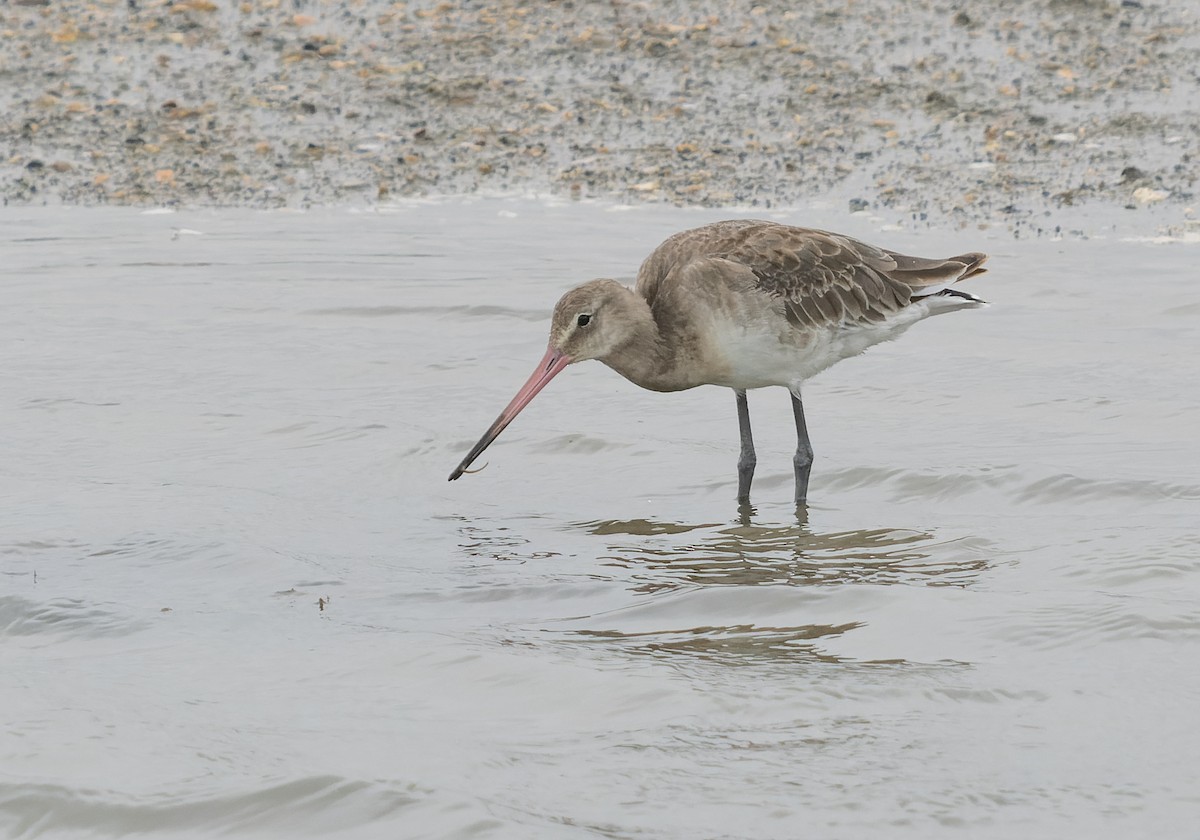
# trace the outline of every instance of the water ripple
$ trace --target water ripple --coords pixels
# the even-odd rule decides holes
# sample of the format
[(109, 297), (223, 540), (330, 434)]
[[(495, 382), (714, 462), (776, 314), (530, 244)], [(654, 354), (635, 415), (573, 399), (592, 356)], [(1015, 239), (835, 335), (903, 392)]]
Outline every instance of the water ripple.
[(298, 779), (242, 793), (197, 797), (191, 794), (145, 797), (136, 800), (112, 791), (78, 790), (51, 784), (0, 784), (0, 814), (11, 824), (9, 838), (30, 838), (60, 835), (65, 832), (109, 836), (201, 830), (209, 834), (242, 832), (270, 828), (273, 832), (288, 828), (306, 836), (322, 829), (337, 831), (380, 820), (421, 800), (423, 792), (411, 786), (407, 791), (333, 776), (317, 776)]
[(822, 482), (827, 489), (840, 491), (887, 486), (895, 499), (951, 500), (969, 493), (1001, 490), (1018, 502), (1037, 503), (1089, 500), (1140, 501), (1152, 502), (1168, 500), (1200, 500), (1200, 485), (1175, 483), (1163, 480), (1091, 478), (1064, 473), (1033, 479), (1024, 478), (1014, 467), (970, 471), (926, 473), (896, 468), (855, 467), (822, 474)]
[(56, 599), (42, 604), (16, 596), (0, 596), (0, 636), (44, 636), (89, 638), (126, 635), (141, 629), (144, 623), (77, 599)]
[(533, 322), (544, 322), (548, 314), (544, 309), (528, 310), (492, 305), (469, 305), (463, 306), (439, 305), (406, 306), (388, 305), (382, 306), (340, 307), (309, 310), (307, 314), (321, 316), (333, 316), (363, 318), (380, 318), (415, 315), (439, 315), (474, 318), (485, 318), (506, 317)]
[(1090, 499), (1126, 499), (1142, 501), (1158, 501), (1174, 499), (1187, 500), (1200, 500), (1200, 486), (1179, 484), (1162, 481), (1135, 479), (1107, 480), (1089, 479), (1069, 474), (1060, 474), (1036, 481), (1025, 487), (1016, 497), (1020, 502), (1037, 502)]
[(1149, 639), (1175, 643), (1200, 641), (1200, 609), (1189, 603), (1171, 604), (1158, 599), (1131, 599), (1122, 598), (1098, 607), (1093, 602), (1070, 605), (1059, 603), (1029, 609), (1011, 617), (1011, 623), (998, 635), (1025, 648), (1046, 650), (1064, 648), (1078, 649), (1106, 643)]

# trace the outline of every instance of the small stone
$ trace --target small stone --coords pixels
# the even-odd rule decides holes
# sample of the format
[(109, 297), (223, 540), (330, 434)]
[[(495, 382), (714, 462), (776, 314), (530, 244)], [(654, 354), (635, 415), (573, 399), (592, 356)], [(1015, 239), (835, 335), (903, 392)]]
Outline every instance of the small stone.
[(925, 103), (931, 107), (938, 108), (953, 109), (957, 109), (957, 102), (953, 97), (938, 90), (928, 92), (925, 98)]

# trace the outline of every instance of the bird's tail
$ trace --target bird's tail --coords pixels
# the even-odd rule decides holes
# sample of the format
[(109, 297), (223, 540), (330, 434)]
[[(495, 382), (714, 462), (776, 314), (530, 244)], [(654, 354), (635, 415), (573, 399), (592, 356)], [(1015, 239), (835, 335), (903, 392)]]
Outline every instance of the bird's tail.
[(987, 269), (982, 267), (984, 262), (987, 260), (987, 255), (979, 252), (973, 252), (950, 258), (949, 262), (961, 262), (964, 266), (962, 274), (958, 277), (958, 281), (962, 281), (983, 273), (986, 273)]
[(891, 275), (910, 286), (913, 300), (937, 297), (944, 298), (949, 307), (939, 306), (936, 311), (941, 311), (945, 308), (959, 308), (966, 305), (981, 305), (987, 303), (983, 299), (952, 287), (957, 283), (987, 272), (982, 266), (988, 255), (977, 252), (972, 252), (942, 260), (934, 260), (893, 255), (899, 267)]

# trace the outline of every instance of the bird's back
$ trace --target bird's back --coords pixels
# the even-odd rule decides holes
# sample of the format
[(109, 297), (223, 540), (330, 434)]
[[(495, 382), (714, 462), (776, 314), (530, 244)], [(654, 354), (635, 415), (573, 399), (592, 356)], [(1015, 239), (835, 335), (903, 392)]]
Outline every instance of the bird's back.
[[(984, 253), (970, 253), (946, 259), (913, 257), (882, 249), (841, 234), (756, 220), (732, 220), (715, 223), (674, 234), (655, 249), (643, 263), (639, 271), (636, 289), (654, 309), (666, 286), (681, 278), (687, 265), (703, 260), (718, 260), (743, 268), (749, 291), (767, 296), (779, 302), (789, 321), (802, 328), (882, 322), (920, 298), (947, 291), (954, 283), (983, 272)], [(979, 303), (976, 297), (957, 291), (952, 294), (966, 303)]]
[(775, 385), (793, 386), (837, 362), (893, 337), (932, 313), (981, 304), (978, 298), (949, 287), (961, 280), (983, 271), (984, 254), (972, 253), (946, 259), (913, 257), (882, 249), (840, 234), (764, 221), (736, 220), (716, 223), (675, 234), (654, 250), (639, 269), (636, 291), (646, 300), (668, 346), (677, 348), (689, 376), (677, 377), (689, 387), (702, 383), (747, 389)]

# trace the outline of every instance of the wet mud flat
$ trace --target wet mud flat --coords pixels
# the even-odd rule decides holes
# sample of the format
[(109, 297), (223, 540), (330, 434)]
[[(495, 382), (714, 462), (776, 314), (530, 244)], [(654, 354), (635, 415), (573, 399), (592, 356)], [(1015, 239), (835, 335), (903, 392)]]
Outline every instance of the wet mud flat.
[(1112, 0), (1011, 0), (988, 4), (853, 2), (615, 2), (497, 3), (279, 2), (18, 0), (0, 6), (0, 193), (5, 203), (284, 206), (362, 204), (430, 194), (526, 193), (707, 206), (780, 206), (827, 198), (849, 207), (950, 223), (1053, 229), (1055, 211), (1082, 204), (1118, 208), (1175, 207), (1178, 226), (1192, 224), (1200, 135), (1200, 12), (1194, 4)]

